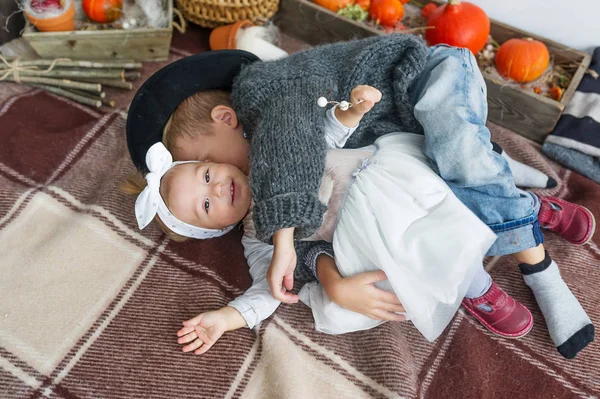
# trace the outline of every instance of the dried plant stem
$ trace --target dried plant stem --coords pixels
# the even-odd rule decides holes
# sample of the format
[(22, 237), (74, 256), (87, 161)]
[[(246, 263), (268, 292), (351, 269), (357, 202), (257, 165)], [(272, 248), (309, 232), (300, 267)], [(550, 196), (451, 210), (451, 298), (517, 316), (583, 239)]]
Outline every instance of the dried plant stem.
[(78, 94), (72, 92), (58, 87), (40, 84), (31, 83), (27, 83), (27, 85), (41, 89), (75, 101), (82, 104), (98, 108), (102, 105), (101, 99), (94, 99)]
[(69, 88), (87, 91), (90, 92), (101, 92), (102, 88), (100, 84), (91, 83), (79, 82), (63, 79), (43, 78), (39, 77), (23, 76), (19, 77), (19, 82), (15, 80), (14, 76), (10, 75), (4, 80), (18, 83), (22, 82), (26, 84), (38, 84), (58, 87), (63, 88)]
[(40, 70), (22, 70), (18, 72), (20, 76), (29, 76), (55, 78), (74, 78), (83, 80), (86, 79), (119, 79), (124, 80), (125, 74), (124, 70), (118, 71), (120, 70), (112, 71), (108, 70), (104, 71), (100, 70), (64, 70), (57, 69), (47, 72)]
[[(142, 64), (134, 61), (119, 61), (121, 62), (113, 61), (59, 61), (55, 63), (55, 67), (77, 67), (81, 68), (116, 69), (138, 69), (142, 68)], [(51, 65), (55, 60), (47, 59), (42, 59), (38, 60), (19, 61), (18, 66), (37, 66), (46, 67)], [(9, 61), (14, 61), (14, 58), (5, 57)]]
[(130, 82), (126, 81), (108, 80), (100, 79), (99, 80), (95, 79), (92, 82), (101, 84), (104, 87), (110, 87), (122, 89), (131, 90), (133, 86), (134, 85)]

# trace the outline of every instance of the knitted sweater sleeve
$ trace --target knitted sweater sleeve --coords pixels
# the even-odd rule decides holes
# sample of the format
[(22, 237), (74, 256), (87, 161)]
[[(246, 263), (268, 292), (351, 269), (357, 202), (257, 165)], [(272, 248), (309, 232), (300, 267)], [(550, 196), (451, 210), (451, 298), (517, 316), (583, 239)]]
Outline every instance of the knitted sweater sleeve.
[(252, 136), (250, 153), (251, 165), (250, 184), (255, 203), (253, 214), (258, 239), (265, 242), (271, 242), (272, 235), (281, 228), (295, 227), (295, 239), (301, 239), (309, 236), (320, 227), (326, 207), (318, 198), (318, 192), (325, 165), (326, 145), (323, 130), (323, 110), (315, 103), (319, 93), (326, 91), (331, 87), (331, 82), (316, 75), (299, 79), (286, 79), (264, 84), (261, 91), (254, 90), (255, 95), (268, 95), (268, 100), (261, 103), (260, 116), (252, 120), (246, 128)]

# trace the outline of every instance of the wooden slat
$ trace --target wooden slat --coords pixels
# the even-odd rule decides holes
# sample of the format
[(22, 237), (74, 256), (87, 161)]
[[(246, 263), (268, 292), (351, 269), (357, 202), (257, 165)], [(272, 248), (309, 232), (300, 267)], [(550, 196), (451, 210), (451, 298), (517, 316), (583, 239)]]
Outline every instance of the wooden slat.
[(532, 92), (526, 92), (514, 87), (495, 83), (485, 78), (488, 91), (488, 120), (495, 123), (508, 128), (526, 137), (538, 142), (543, 142), (545, 136), (551, 132), (564, 108), (564, 105), (545, 97), (536, 95)]
[[(578, 86), (590, 65), (592, 57), (590, 54), (584, 53), (584, 57), (579, 65), (577, 70), (573, 78), (571, 83), (563, 95), (560, 102), (565, 106), (569, 103), (575, 92)], [(575, 81), (578, 84), (574, 84)]]

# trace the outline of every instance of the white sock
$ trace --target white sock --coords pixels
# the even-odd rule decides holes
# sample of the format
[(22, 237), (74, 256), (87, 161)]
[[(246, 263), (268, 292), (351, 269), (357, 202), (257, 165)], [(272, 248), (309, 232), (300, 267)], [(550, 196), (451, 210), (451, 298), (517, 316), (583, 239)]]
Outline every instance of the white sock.
[(497, 144), (493, 143), (495, 151), (499, 153), (506, 159), (513, 174), (515, 185), (520, 187), (543, 188), (552, 188), (557, 186), (556, 180), (540, 171), (534, 168), (513, 159)]

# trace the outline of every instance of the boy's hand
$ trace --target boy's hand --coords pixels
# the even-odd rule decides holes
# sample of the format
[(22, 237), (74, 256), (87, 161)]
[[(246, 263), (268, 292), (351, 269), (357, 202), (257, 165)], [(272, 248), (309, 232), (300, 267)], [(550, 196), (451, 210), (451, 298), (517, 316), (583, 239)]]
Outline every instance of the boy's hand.
[(336, 117), (341, 124), (349, 128), (352, 128), (357, 126), (364, 115), (372, 109), (375, 104), (381, 100), (382, 94), (379, 90), (371, 86), (361, 85), (353, 89), (350, 95), (350, 100), (353, 106), (344, 112), (338, 106), (334, 112)]
[(298, 303), (298, 296), (290, 292), (293, 288), (294, 283), (293, 276), (297, 261), (296, 253), (294, 245), (294, 228), (287, 228), (277, 231), (273, 237), (274, 251), (271, 263), (267, 274), (267, 278), (273, 298), (285, 303)]
[[(377, 89), (371, 86), (365, 85), (360, 85), (353, 89), (350, 95), (350, 99), (351, 103), (355, 105), (346, 112), (351, 112), (361, 116), (361, 117), (372, 109), (376, 103), (380, 101), (382, 97), (382, 93)], [(356, 103), (362, 100), (359, 104)]]
[(178, 340), (178, 344), (188, 344), (182, 348), (182, 352), (189, 352), (194, 351), (194, 354), (199, 355), (204, 353), (210, 349), (223, 334), (224, 332), (234, 330), (245, 326), (246, 322), (238, 311), (231, 307), (225, 307), (216, 311), (212, 311), (204, 313), (182, 323), (184, 327), (177, 332)]
[(343, 278), (339, 273), (333, 259), (325, 255), (320, 255), (317, 261), (317, 270), (319, 279), (330, 299), (341, 307), (364, 315), (377, 320), (392, 321), (404, 321), (405, 317), (394, 312), (405, 312), (396, 294), (374, 287), (375, 282), (388, 279), (383, 271), (364, 272), (350, 277)]

